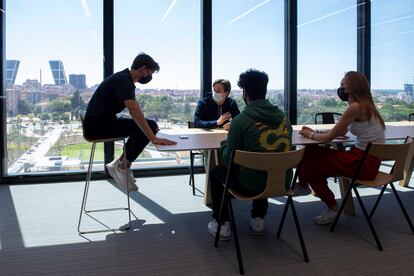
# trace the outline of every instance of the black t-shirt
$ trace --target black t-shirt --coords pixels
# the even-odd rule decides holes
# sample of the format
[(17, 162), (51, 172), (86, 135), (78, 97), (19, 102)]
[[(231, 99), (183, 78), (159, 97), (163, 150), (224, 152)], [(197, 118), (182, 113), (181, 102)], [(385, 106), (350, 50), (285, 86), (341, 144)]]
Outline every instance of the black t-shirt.
[(135, 86), (130, 74), (129, 68), (127, 68), (108, 77), (99, 85), (89, 102), (84, 119), (111, 119), (115, 118), (117, 113), (121, 112), (125, 107), (124, 101), (131, 99), (135, 100)]

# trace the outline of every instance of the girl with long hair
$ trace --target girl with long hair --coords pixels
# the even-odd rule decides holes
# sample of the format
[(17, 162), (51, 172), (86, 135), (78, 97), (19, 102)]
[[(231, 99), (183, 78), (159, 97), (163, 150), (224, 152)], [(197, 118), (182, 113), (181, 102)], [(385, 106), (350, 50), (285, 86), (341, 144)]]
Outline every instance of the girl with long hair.
[[(338, 208), (333, 192), (329, 188), (327, 184), (327, 177), (338, 176), (352, 177), (356, 169), (366, 147), (371, 142), (380, 143), (384, 143), (385, 137), (385, 124), (373, 101), (369, 83), (365, 76), (360, 73), (353, 71), (346, 73), (341, 82), (341, 86), (337, 90), (338, 96), (342, 101), (346, 101), (349, 105), (342, 115), (340, 119), (331, 130), (323, 133), (318, 132), (305, 125), (299, 133), (304, 137), (325, 143), (329, 142), (339, 136), (343, 136), (349, 131), (356, 137), (355, 144), (350, 151), (340, 151), (316, 145), (312, 145), (306, 146), (299, 177), (299, 187), (306, 188), (309, 184), (316, 194), (328, 207), (322, 214), (314, 219), (315, 224), (329, 224), (333, 222), (337, 214)], [(376, 156), (368, 155), (359, 177), (360, 179), (369, 180), (376, 177), (381, 162)]]

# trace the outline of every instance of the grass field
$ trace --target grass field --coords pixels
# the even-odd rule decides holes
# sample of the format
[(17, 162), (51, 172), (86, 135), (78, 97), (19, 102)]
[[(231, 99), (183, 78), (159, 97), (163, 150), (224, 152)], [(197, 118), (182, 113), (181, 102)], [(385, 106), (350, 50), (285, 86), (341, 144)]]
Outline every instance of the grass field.
[[(78, 158), (82, 160), (83, 161), (89, 161), (90, 153), (92, 147), (92, 143), (80, 143), (82, 144), (69, 145), (63, 148), (61, 152), (62, 157), (63, 156), (67, 156), (70, 158)], [(94, 160), (103, 160), (104, 158), (104, 143), (100, 143), (96, 145)], [(118, 157), (122, 152), (122, 151), (121, 147), (116, 146), (115, 151), (115, 156)]]

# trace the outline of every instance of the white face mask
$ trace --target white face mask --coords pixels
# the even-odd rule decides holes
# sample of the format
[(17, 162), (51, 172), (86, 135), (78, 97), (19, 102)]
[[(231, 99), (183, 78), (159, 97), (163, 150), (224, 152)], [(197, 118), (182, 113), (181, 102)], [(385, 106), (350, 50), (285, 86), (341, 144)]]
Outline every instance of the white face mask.
[(222, 101), (224, 99), (225, 99), (226, 96), (225, 95), (213, 92), (213, 99), (218, 103)]

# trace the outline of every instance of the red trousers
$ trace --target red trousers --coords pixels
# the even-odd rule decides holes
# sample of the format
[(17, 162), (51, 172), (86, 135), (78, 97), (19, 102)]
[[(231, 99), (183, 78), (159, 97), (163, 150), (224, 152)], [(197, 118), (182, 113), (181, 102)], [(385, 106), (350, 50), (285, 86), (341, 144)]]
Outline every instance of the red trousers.
[[(363, 155), (364, 151), (354, 147), (349, 151), (334, 150), (327, 147), (315, 145), (306, 146), (299, 174), (299, 184), (305, 186), (309, 184), (321, 200), (326, 203), (329, 208), (337, 204), (333, 193), (328, 186), (327, 177), (338, 176), (343, 176), (352, 178)], [(367, 180), (374, 179), (378, 172), (381, 161), (376, 156), (368, 155), (363, 167), (358, 178), (362, 180)]]

